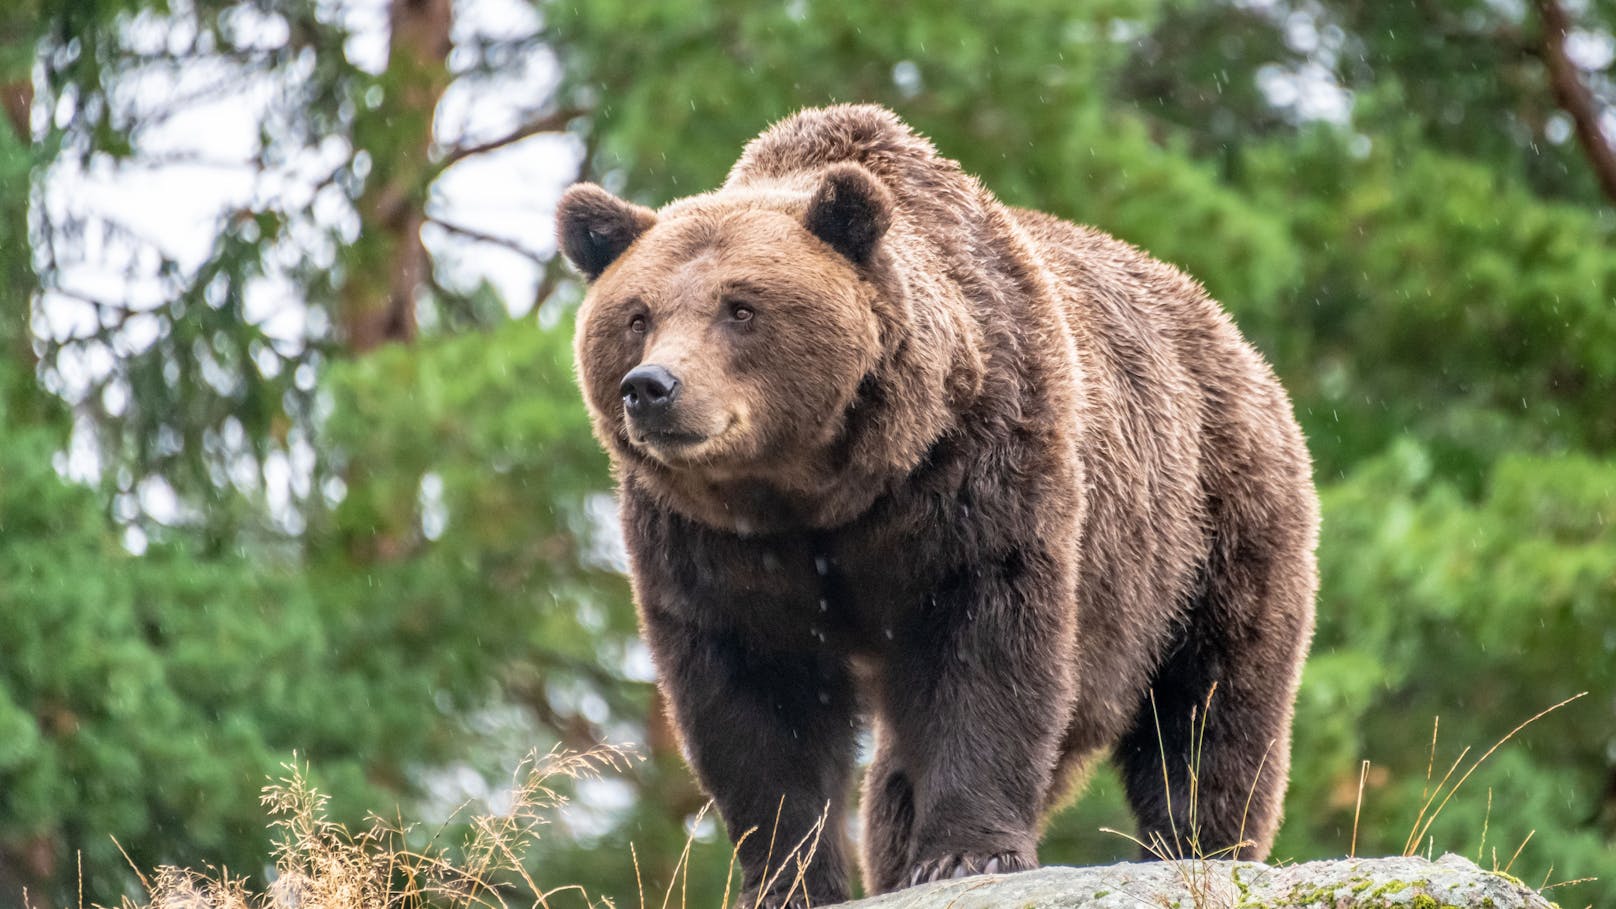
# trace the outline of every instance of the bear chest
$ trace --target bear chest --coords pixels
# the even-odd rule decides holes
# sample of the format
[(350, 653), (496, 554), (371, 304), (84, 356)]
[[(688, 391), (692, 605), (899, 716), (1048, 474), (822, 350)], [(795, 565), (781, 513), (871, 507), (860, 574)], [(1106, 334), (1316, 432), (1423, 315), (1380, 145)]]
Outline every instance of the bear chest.
[(807, 533), (739, 541), (735, 551), (703, 579), (712, 586), (698, 600), (725, 613), (726, 623), (745, 628), (753, 637), (781, 649), (828, 648), (854, 655), (878, 655), (895, 636), (906, 620), (926, 601), (944, 572), (936, 558), (941, 548), (933, 541), (882, 533), (845, 532)]

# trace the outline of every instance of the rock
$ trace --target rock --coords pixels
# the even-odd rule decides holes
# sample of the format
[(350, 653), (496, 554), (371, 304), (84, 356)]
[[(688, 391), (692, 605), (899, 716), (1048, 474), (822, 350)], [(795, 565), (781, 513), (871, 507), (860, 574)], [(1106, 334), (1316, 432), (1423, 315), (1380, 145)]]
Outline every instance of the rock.
[(1511, 876), (1483, 870), (1463, 857), (1449, 854), (1434, 862), (1418, 857), (1327, 860), (1275, 867), (1252, 862), (1198, 861), (1127, 863), (1095, 867), (1050, 867), (1008, 875), (989, 875), (939, 882), (844, 904), (845, 909), (1390, 909), (1552, 909), (1555, 905)]

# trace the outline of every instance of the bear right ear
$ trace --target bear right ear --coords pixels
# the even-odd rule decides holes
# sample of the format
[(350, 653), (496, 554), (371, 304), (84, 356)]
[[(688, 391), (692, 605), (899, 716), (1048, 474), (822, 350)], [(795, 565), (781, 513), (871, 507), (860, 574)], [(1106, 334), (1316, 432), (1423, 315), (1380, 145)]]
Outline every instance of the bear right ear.
[(862, 265), (868, 261), (876, 244), (891, 225), (894, 205), (890, 191), (866, 168), (851, 162), (842, 162), (827, 168), (809, 204), (804, 220), (804, 227), (854, 263)]
[(654, 211), (620, 199), (594, 183), (580, 183), (571, 187), (563, 194), (557, 209), (557, 233), (560, 250), (592, 282), (643, 233), (656, 223)]

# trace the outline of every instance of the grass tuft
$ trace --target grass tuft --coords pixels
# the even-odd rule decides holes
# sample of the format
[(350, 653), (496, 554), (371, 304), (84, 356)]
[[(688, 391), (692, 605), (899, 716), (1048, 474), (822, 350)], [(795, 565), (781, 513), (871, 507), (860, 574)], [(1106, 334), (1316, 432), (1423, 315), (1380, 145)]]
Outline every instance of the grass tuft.
[(373, 815), (358, 833), (328, 818), (329, 799), (309, 782), (306, 766), (294, 761), (283, 766), (286, 774), (265, 786), (260, 797), (275, 839), (273, 880), (256, 893), (244, 878), (220, 867), (195, 870), (164, 866), (149, 876), (135, 869), (145, 893), (144, 899), (123, 898), (119, 909), (518, 909), (551, 909), (550, 899), (561, 893), (575, 892), (587, 906), (594, 903), (583, 889), (571, 884), (548, 889), (535, 878), (523, 858), (552, 814), (568, 801), (558, 788), (563, 782), (598, 778), (606, 771), (623, 771), (636, 758), (631, 750), (603, 745), (582, 753), (554, 751), (525, 758), (518, 766), (508, 810), (469, 818), (467, 834), (457, 851), (440, 844), (448, 825), (466, 809), (464, 805), (418, 849), (410, 846), (412, 827)]

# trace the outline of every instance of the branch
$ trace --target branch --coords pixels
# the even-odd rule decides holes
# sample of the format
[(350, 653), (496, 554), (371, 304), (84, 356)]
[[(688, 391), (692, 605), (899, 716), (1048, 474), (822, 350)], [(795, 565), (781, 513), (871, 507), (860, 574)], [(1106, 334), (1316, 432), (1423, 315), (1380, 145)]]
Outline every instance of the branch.
[(547, 266), (553, 257), (547, 256), (516, 241), (478, 230), (428, 214), (425, 220), (449, 232), (475, 241), (487, 243), (504, 248), (522, 255), (541, 267)]
[(440, 165), (439, 171), (467, 158), (493, 151), (516, 143), (539, 134), (560, 131), (572, 120), (587, 112), (578, 108), (566, 107), (528, 121), (510, 133), (495, 139), (469, 146), (459, 146), (449, 150)]
[(533, 310), (535, 311), (544, 304), (556, 290), (562, 279), (566, 277), (566, 269), (564, 265), (564, 257), (559, 254), (551, 257), (544, 267), (541, 279), (535, 289)]
[(1616, 205), (1616, 149), (1604, 135), (1600, 125), (1601, 112), (1599, 102), (1583, 83), (1575, 65), (1566, 53), (1565, 43), (1570, 24), (1568, 15), (1557, 0), (1535, 0), (1542, 24), (1543, 54), (1556, 104), (1572, 118), (1578, 140), (1602, 190), (1611, 204)]

